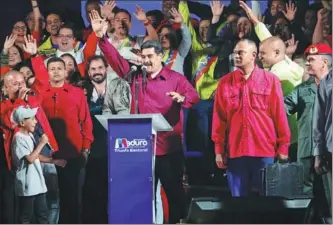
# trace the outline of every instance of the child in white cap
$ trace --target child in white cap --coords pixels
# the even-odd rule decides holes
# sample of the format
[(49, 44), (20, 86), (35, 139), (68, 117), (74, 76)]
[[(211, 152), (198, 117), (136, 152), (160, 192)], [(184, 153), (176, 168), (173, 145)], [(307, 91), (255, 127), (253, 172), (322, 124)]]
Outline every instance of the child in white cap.
[(41, 136), (38, 144), (33, 137), (33, 133), (35, 130), (37, 123), (35, 116), (39, 108), (31, 108), (27, 106), (20, 106), (14, 110), (11, 116), (11, 119), (14, 125), (18, 127), (18, 131), (13, 138), (12, 147), (12, 158), (14, 167), (16, 171), (15, 188), (15, 192), (19, 199), (19, 223), (30, 223), (32, 218), (35, 218), (35, 222), (39, 224), (48, 224), (46, 197), (47, 188), (45, 182), (40, 161), (49, 163), (53, 163), (64, 167), (67, 161), (57, 160), (40, 155), (40, 153), (43, 148), (48, 142), (48, 138), (45, 134)]

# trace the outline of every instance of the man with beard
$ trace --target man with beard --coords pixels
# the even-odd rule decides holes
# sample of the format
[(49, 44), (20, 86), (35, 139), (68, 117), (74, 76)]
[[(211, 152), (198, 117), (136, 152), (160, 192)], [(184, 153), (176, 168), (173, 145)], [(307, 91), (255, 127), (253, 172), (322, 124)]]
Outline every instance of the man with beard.
[[(146, 77), (140, 72), (133, 80), (131, 87), (132, 96), (135, 95), (135, 83), (138, 83), (138, 94), (131, 99), (131, 113), (147, 114), (156, 113), (161, 113), (173, 128), (173, 131), (165, 132), (158, 132), (157, 137), (157, 143), (155, 167), (155, 181), (160, 180), (168, 199), (169, 211), (169, 223), (178, 223), (184, 216), (185, 203), (184, 192), (182, 184), (183, 170), (183, 157), (181, 136), (182, 130), (182, 119), (180, 116), (182, 106), (188, 108), (199, 101), (198, 95), (194, 89), (184, 76), (163, 66), (163, 52), (162, 47), (158, 41), (146, 41), (141, 47), (141, 53), (144, 66), (146, 66)], [(109, 64), (119, 77), (125, 77), (130, 70), (130, 64), (122, 57), (114, 46), (110, 44), (107, 37), (105, 36), (106, 30), (102, 30), (104, 22), (98, 26), (94, 25), (93, 29), (97, 37), (99, 37), (99, 45)], [(138, 100), (138, 104), (135, 104), (134, 97)]]
[[(91, 152), (86, 169), (86, 177), (83, 189), (83, 197), (84, 195), (83, 204), (82, 223), (107, 223), (107, 201), (108, 197), (107, 168), (108, 164), (107, 155), (107, 133), (100, 123), (95, 117), (95, 115), (108, 114), (130, 114), (130, 89), (128, 83), (124, 80), (107, 74), (108, 64), (104, 57), (96, 55), (88, 59), (88, 64), (85, 77), (86, 79), (84, 86), (86, 93), (93, 124), (93, 132), (95, 139), (91, 146)], [(91, 202), (95, 202), (97, 204), (91, 204)]]

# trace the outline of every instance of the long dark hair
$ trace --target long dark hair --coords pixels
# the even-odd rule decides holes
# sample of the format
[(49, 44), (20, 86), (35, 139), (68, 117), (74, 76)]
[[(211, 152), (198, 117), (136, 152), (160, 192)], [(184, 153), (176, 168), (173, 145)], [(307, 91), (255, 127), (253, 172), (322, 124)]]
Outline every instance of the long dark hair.
[(179, 37), (177, 33), (172, 27), (171, 25), (167, 24), (163, 25), (162, 25), (159, 30), (158, 33), (159, 34), (161, 33), (162, 29), (166, 28), (169, 31), (168, 38), (170, 42), (170, 48), (171, 50), (176, 49), (178, 48), (179, 42)]
[(80, 73), (77, 63), (75, 59), (71, 54), (67, 53), (64, 54), (60, 56), (62, 57), (60, 58), (67, 57), (71, 58), (74, 64), (74, 72), (73, 70), (70, 74), (69, 72), (67, 79), (68, 83), (74, 86), (78, 86), (79, 82), (83, 80)]

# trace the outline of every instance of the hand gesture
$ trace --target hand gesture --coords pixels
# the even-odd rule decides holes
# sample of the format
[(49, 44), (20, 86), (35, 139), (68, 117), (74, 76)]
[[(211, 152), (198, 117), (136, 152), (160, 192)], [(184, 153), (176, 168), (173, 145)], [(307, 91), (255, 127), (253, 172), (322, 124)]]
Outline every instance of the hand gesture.
[(17, 35), (12, 34), (8, 37), (7, 35), (6, 37), (5, 44), (4, 42), (3, 52), (4, 54), (8, 54), (8, 50), (13, 46), (17, 38)]
[(62, 159), (53, 159), (53, 164), (55, 164), (57, 166), (64, 168), (66, 166), (67, 162), (66, 160)]
[(25, 52), (30, 54), (33, 55), (37, 53), (37, 44), (36, 39), (34, 39), (32, 35), (27, 35), (27, 38), (26, 36), (24, 37), (25, 43), (22, 47)]
[(27, 93), (31, 90), (25, 87), (26, 88), (22, 88), (24, 87), (20, 88), (18, 94), (18, 98), (21, 99), (26, 100), (27, 94)]
[(169, 21), (172, 23), (176, 23), (180, 24), (183, 23), (183, 19), (182, 15), (178, 12), (176, 8), (171, 8), (171, 10), (169, 11), (171, 15), (173, 18), (174, 19), (170, 18)]
[(49, 140), (46, 134), (43, 134), (40, 138), (40, 143), (42, 143), (44, 145), (48, 143), (49, 141)]
[(146, 14), (142, 8), (138, 5), (136, 5), (136, 13), (134, 13), (135, 17), (140, 21), (143, 23), (147, 21), (148, 20), (146, 16)]
[(321, 24), (325, 24), (325, 22), (327, 22), (328, 17), (329, 13), (328, 15), (328, 10), (325, 8), (323, 8), (319, 10), (317, 14), (317, 19)]
[(290, 2), (288, 3), (290, 4), (286, 3), (286, 11), (282, 11), (282, 12), (286, 18), (290, 21), (293, 21), (295, 17), (297, 9), (297, 7), (295, 7), (295, 4)]
[(183, 103), (185, 101), (185, 97), (176, 92), (169, 92), (165, 94), (173, 98), (171, 99), (175, 101), (178, 103)]
[(259, 23), (260, 22), (259, 20), (253, 12), (251, 8), (245, 3), (243, 1), (239, 1), (239, 4), (241, 8), (245, 11), (250, 21), (255, 25)]
[(108, 20), (112, 19), (114, 15), (113, 11), (116, 5), (115, 0), (106, 0), (104, 4), (105, 5), (101, 5), (100, 4), (101, 12), (102, 17), (107, 19)]
[(286, 55), (290, 55), (294, 54), (295, 50), (296, 51), (298, 44), (299, 41), (295, 41), (294, 35), (293, 33), (291, 38), (292, 39), (290, 39), (285, 42), (287, 45), (286, 51)]
[(328, 167), (327, 162), (323, 156), (315, 156), (314, 167), (315, 170), (318, 175), (322, 175), (328, 172)]
[(278, 160), (281, 162), (287, 162), (289, 158), (288, 155), (280, 154), (278, 154)]
[(91, 24), (92, 28), (95, 33), (97, 37), (102, 38), (106, 32), (108, 27), (108, 25), (105, 19), (102, 19), (96, 10), (92, 10), (90, 14)]
[(221, 154), (216, 154), (215, 160), (218, 168), (222, 169), (226, 169), (227, 167), (227, 161), (225, 157)]
[(222, 15), (224, 7), (224, 4), (221, 4), (221, 2), (217, 0), (213, 0), (215, 1), (211, 1), (210, 4), (211, 10), (214, 18), (215, 17), (220, 17)]

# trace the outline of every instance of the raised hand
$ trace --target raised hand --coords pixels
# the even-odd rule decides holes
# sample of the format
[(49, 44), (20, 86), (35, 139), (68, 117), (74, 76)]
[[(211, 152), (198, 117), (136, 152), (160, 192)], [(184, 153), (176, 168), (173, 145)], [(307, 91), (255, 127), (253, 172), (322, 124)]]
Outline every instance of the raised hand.
[(139, 5), (136, 5), (136, 13), (134, 13), (135, 17), (140, 21), (144, 23), (145, 22), (147, 21), (146, 13), (144, 11)]
[(92, 10), (89, 16), (90, 16), (91, 24), (92, 28), (95, 33), (97, 37), (102, 38), (106, 32), (108, 27), (108, 25), (105, 19), (102, 19), (96, 10)]
[(168, 20), (172, 23), (176, 23), (180, 24), (183, 23), (183, 19), (182, 15), (178, 12), (176, 8), (171, 8), (170, 13), (172, 15), (173, 19)]
[(293, 33), (291, 38), (292, 39), (290, 39), (285, 42), (287, 45), (286, 51), (286, 55), (293, 55), (297, 48), (298, 44), (299, 41), (295, 41), (295, 38)]
[(245, 3), (243, 1), (239, 1), (239, 4), (241, 8), (245, 11), (250, 21), (255, 25), (259, 23), (260, 21), (253, 12), (251, 8)]
[(211, 1), (210, 4), (211, 9), (213, 16), (214, 18), (214, 16), (219, 17), (222, 15), (224, 7), (224, 4), (221, 4), (221, 2), (217, 0), (213, 0), (215, 1)]
[(25, 43), (22, 47), (25, 52), (29, 54), (33, 55), (37, 53), (37, 42), (32, 35), (28, 35), (24, 37)]
[(3, 52), (4, 54), (8, 54), (9, 49), (13, 46), (17, 38), (17, 35), (12, 34), (8, 37), (7, 35), (6, 38), (6, 39), (4, 43)]
[(297, 9), (297, 7), (295, 7), (295, 4), (290, 2), (288, 3), (290, 4), (286, 3), (286, 11), (282, 11), (282, 12), (286, 18), (290, 21), (293, 21), (295, 17)]
[(115, 0), (108, 0), (106, 1), (105, 1), (104, 5), (100, 5), (101, 11), (101, 13), (102, 17), (107, 19), (108, 20), (112, 19), (114, 15), (113, 11), (116, 6), (116, 4)]

